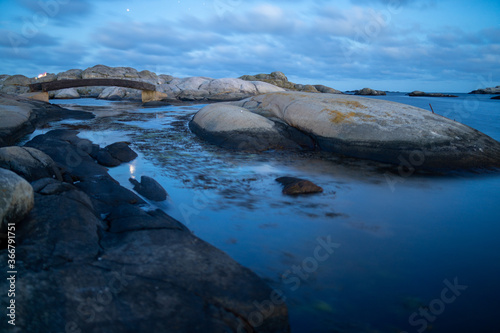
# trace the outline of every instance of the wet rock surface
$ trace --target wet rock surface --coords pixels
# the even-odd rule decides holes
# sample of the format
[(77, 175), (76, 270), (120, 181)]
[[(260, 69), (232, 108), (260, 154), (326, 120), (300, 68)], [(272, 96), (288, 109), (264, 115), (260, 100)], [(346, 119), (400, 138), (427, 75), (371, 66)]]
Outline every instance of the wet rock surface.
[[(186, 227), (160, 210), (146, 211), (140, 206), (145, 202), (132, 192), (122, 187), (108, 175), (106, 168), (96, 163), (91, 154), (97, 147), (88, 140), (79, 138), (76, 131), (54, 130), (30, 140), (26, 145), (40, 150), (49, 155), (71, 182), (63, 182), (50, 178), (43, 178), (33, 182), (35, 207), (26, 218), (18, 222), (16, 254), (20, 259), (16, 268), (24, 273), (16, 280), (16, 310), (24, 315), (16, 318), (15, 332), (64, 331), (67, 327), (84, 332), (200, 331), (219, 332), (227, 331), (288, 332), (287, 309), (282, 301), (271, 303), (272, 311), (258, 320), (253, 319), (260, 309), (256, 305), (265, 303), (272, 295), (271, 289), (251, 271), (241, 266), (224, 253), (193, 235)], [(0, 260), (7, 260), (7, 250), (0, 250)], [(0, 285), (6, 289), (8, 281), (3, 280)]]
[(139, 182), (135, 179), (131, 178), (129, 180), (134, 186), (134, 190), (148, 199), (155, 201), (162, 201), (166, 200), (168, 195), (165, 189), (156, 181), (152, 178), (147, 176), (141, 176), (141, 182)]
[(292, 177), (280, 177), (275, 180), (284, 186), (282, 193), (288, 195), (310, 194), (323, 192), (323, 188), (320, 187), (308, 180)]

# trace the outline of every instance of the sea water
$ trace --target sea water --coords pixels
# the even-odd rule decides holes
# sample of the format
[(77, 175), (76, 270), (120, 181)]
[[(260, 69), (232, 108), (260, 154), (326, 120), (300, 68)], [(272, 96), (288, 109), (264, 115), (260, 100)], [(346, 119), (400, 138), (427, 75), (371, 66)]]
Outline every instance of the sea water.
[[(202, 105), (144, 108), (137, 104), (130, 103), (115, 117), (99, 117), (91, 121), (65, 121), (53, 124), (52, 128), (80, 128), (80, 135), (103, 145), (126, 139), (139, 154), (138, 159), (109, 170), (124, 187), (133, 188), (128, 179), (147, 175), (159, 181), (171, 196), (166, 202), (149, 204), (162, 209), (188, 226), (196, 235), (226, 252), (238, 262), (254, 271), (283, 296), (288, 306), (292, 332), (423, 332), (429, 330), (437, 332), (498, 332), (500, 307), (500, 172), (431, 174), (408, 173), (402, 176), (378, 163), (337, 157), (330, 154), (303, 152), (298, 153), (268, 152), (253, 154), (228, 151), (202, 141), (189, 131), (187, 123)], [(500, 141), (500, 101), (490, 99), (489, 95), (460, 95), (456, 98), (410, 97), (401, 93), (390, 93), (386, 96), (373, 97), (417, 106), (466, 124)], [(293, 197), (283, 196), (276, 177), (291, 176), (309, 179), (325, 189), (321, 194)], [(124, 104), (93, 100), (56, 101), (74, 108), (83, 103), (97, 113), (114, 108), (122, 110)], [(263, 317), (272, 313), (272, 301), (261, 303)]]

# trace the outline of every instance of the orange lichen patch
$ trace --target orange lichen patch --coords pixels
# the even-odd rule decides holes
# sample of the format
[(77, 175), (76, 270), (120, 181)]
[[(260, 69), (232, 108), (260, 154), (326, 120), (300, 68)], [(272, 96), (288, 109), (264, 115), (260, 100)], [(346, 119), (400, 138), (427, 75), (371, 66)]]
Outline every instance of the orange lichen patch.
[(341, 104), (353, 109), (361, 108), (362, 109), (366, 109), (367, 107), (357, 101), (341, 100), (335, 100), (334, 104), (335, 103)]
[(322, 112), (328, 112), (329, 115), (331, 115), (330, 120), (333, 123), (339, 124), (340, 123), (352, 123), (354, 119), (353, 118), (355, 117), (361, 120), (365, 121), (369, 121), (373, 120), (373, 116), (362, 113), (352, 111), (348, 112), (340, 112), (336, 110), (328, 109), (323, 109)]

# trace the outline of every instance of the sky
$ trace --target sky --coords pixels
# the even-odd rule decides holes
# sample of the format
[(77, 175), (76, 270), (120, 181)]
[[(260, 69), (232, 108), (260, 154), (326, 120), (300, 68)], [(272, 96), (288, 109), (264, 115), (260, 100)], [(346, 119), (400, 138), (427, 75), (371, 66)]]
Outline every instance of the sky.
[(130, 67), (178, 77), (203, 76), (218, 78), (283, 71), (292, 82), (307, 84), (324, 84), (343, 91), (367, 87), (391, 91), (468, 92), (475, 89), (500, 85), (500, 1), (496, 0), (382, 0), (294, 1), (276, 0), (271, 2), (252, 0), (0, 0), (0, 74), (21, 74), (32, 77), (44, 72), (56, 73), (75, 68), (83, 69), (99, 64)]

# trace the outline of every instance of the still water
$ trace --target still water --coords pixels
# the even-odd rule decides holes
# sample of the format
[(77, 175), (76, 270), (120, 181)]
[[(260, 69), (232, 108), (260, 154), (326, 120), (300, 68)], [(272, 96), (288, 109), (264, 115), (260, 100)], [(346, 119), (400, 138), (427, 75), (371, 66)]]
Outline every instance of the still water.
[[(292, 332), (500, 332), (500, 173), (455, 173), (436, 175), (407, 174), (403, 177), (381, 164), (337, 157), (328, 154), (268, 152), (257, 154), (231, 152), (203, 142), (189, 131), (187, 123), (202, 105), (144, 108), (137, 104), (83, 99), (54, 102), (71, 108), (93, 110), (98, 117), (91, 121), (64, 121), (37, 131), (34, 135), (56, 128), (79, 128), (81, 135), (103, 145), (122, 140), (130, 141), (140, 158), (110, 170), (111, 175), (127, 188), (132, 188), (127, 178), (148, 175), (160, 182), (169, 193), (170, 200), (156, 205), (185, 224), (198, 236), (226, 252), (240, 263), (251, 269), (284, 295), (289, 308)], [(490, 100), (488, 96), (458, 94), (458, 98), (409, 97), (398, 92), (377, 98), (409, 104), (430, 110), (429, 102), (435, 112), (464, 123), (500, 140), (500, 101)], [(324, 193), (309, 196), (291, 197), (282, 195), (280, 185), (274, 180), (282, 175), (309, 179), (324, 188)]]

